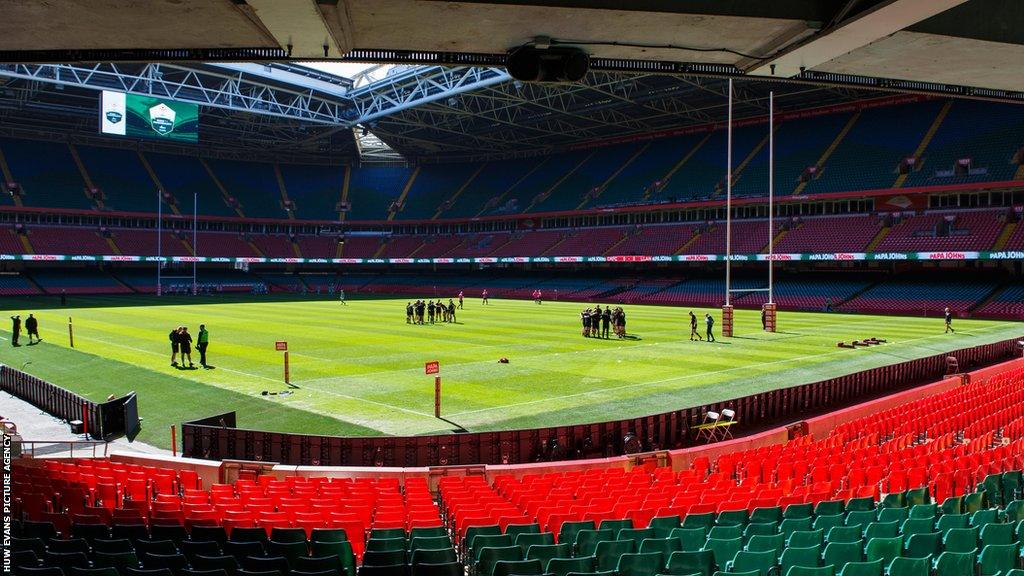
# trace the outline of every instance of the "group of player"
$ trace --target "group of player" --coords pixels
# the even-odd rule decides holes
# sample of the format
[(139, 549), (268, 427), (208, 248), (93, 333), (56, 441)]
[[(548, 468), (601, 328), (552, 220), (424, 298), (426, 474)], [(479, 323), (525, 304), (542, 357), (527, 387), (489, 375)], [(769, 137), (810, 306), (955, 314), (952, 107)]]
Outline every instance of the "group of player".
[[(406, 308), (406, 318), (407, 324), (434, 324), (435, 322), (456, 323), (456, 311), (457, 307), (453, 299), (449, 299), (447, 305), (439, 299), (436, 302), (432, 300), (426, 301), (418, 300), (414, 302), (408, 302)], [(462, 297), (460, 292), (458, 309), (462, 307)]]
[(583, 337), (610, 338), (609, 333), (612, 329), (619, 339), (626, 337), (626, 315), (621, 307), (612, 308), (606, 305), (604, 309), (599, 305), (592, 308), (588, 308), (581, 312), (580, 316), (582, 324), (582, 333)]

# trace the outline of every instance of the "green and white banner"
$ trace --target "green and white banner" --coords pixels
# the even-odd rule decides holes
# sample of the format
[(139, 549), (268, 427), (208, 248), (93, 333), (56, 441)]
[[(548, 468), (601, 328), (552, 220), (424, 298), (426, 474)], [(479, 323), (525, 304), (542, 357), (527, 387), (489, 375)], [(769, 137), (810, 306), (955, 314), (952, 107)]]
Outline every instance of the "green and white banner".
[(131, 137), (190, 143), (198, 143), (199, 109), (196, 104), (186, 103), (161, 98), (103, 90), (101, 99), (100, 133)]
[[(299, 258), (233, 257), (189, 257), (183, 256), (167, 257), (120, 255), (52, 255), (30, 254), (0, 254), (0, 261), (55, 262), (116, 262), (135, 263), (139, 262), (200, 263), (296, 264), (389, 265), (505, 264), (536, 263), (562, 264), (579, 263), (709, 262), (725, 262), (726, 256), (718, 254), (692, 255), (631, 255), (585, 256), (489, 257), (465, 258)], [(969, 251), (965, 252), (947, 251), (943, 252), (828, 253), (785, 253), (772, 255), (770, 259), (780, 262), (851, 261), (956, 261), (979, 260), (1024, 260), (1024, 251)], [(770, 256), (766, 254), (732, 255), (731, 261), (768, 261)]]

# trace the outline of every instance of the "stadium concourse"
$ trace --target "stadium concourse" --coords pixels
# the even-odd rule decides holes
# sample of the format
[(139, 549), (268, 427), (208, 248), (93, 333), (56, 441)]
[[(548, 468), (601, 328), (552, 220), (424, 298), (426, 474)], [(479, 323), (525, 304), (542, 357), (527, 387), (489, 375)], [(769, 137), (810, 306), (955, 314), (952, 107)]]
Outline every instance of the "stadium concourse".
[(12, 562), (14, 574), (236, 575), (263, 574), (433, 575), (460, 576), (467, 570), (480, 576), (598, 574), (633, 576), (711, 574), (716, 571), (744, 574), (903, 576), (997, 576), (1018, 569), (1024, 512), (1021, 471), (1024, 467), (1024, 364), (1019, 359), (805, 421), (794, 437), (789, 428), (640, 459), (624, 457), (581, 462), (437, 469), (347, 469), (239, 464), (124, 455), (100, 458), (14, 460), (15, 516)]

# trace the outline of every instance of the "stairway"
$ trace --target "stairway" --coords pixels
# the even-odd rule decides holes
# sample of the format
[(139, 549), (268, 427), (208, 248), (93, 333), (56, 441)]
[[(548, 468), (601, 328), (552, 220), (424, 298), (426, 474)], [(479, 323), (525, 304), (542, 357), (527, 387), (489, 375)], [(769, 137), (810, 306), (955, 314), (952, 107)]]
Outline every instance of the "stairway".
[(15, 232), (11, 232), (17, 236), (21, 244), (25, 254), (33, 254), (35, 253), (27, 234), (18, 234)]
[(282, 204), (282, 208), (286, 211), (289, 220), (293, 220), (296, 218), (293, 210), (287, 208), (290, 199), (288, 195), (287, 190), (279, 164), (275, 162), (273, 166), (275, 176), (278, 186)]
[[(816, 178), (820, 176), (827, 161), (862, 115), (862, 110), (857, 110), (818, 159), (814, 165), (819, 169), (815, 177)], [(793, 192), (793, 195), (800, 195), (809, 183), (811, 181), (807, 180), (799, 183)]]
[[(2, 150), (0, 150), (0, 174), (2, 174), (4, 182), (11, 183), (17, 182), (13, 178), (8, 164)], [(16, 206), (21, 207), (23, 204), (20, 195), (11, 195), (12, 200)]]
[[(921, 158), (930, 142), (946, 117), (954, 101), (948, 100), (939, 112), (913, 154), (913, 158)], [(909, 175), (909, 173), (899, 175), (893, 185), (892, 188), (901, 188)], [(919, 164), (913, 168), (919, 170), (922, 166)]]
[[(144, 168), (159, 191), (163, 193), (169, 193), (163, 186), (157, 175), (148, 160), (140, 150), (137, 154)], [(182, 215), (177, 205), (177, 202), (171, 203), (164, 202), (162, 196), (159, 201), (165, 203), (175, 215)]]
[(606, 250), (601, 255), (606, 256), (615, 254), (614, 250), (633, 235), (628, 231), (624, 232), (618, 240)]
[(697, 232), (685, 243), (676, 251), (675, 251), (674, 255), (678, 255), (682, 254), (692, 245), (698, 240), (702, 233)]
[(1020, 222), (1009, 222), (1004, 227), (993, 246), (993, 250), (1003, 250), (1013, 235), (1016, 229), (1020, 224)]
[(774, 248), (783, 237), (787, 234), (788, 230), (786, 229), (780, 229), (773, 239), (771, 241), (768, 246), (765, 247), (762, 251), (762, 253), (767, 253), (769, 246)]
[(869, 253), (873, 252), (876, 248), (888, 235), (891, 232), (892, 228), (883, 226), (875, 236), (869, 243), (867, 247), (865, 248), (865, 252)]
[(266, 256), (258, 247), (253, 241), (247, 240), (246, 242), (250, 248), (253, 252), (255, 254), (259, 257), (264, 257)]
[(412, 186), (421, 170), (421, 167), (417, 166), (411, 174), (404, 187), (399, 197), (396, 202), (400, 209), (393, 211), (389, 210), (386, 220), (389, 221), (393, 221), (397, 213), (403, 209), (405, 201)]
[[(350, 188), (351, 166), (346, 165), (344, 175), (343, 184), (340, 197), (340, 202), (343, 203), (347, 202)], [(339, 211), (338, 216), (338, 221), (344, 221), (347, 213), (346, 211)]]
[(593, 197), (585, 195), (583, 200), (576, 206), (575, 210), (581, 210), (590, 202), (600, 197), (600, 196), (611, 182), (624, 170), (651, 146), (651, 142), (648, 142), (633, 154), (615, 171), (598, 186), (597, 195)]
[(88, 191), (96, 188), (74, 144), (69, 142), (68, 147), (73, 160), (86, 186), (83, 193), (89, 200), (95, 204), (94, 208), (101, 210), (105, 207), (102, 199), (89, 198)]
[(1007, 288), (1009, 287), (1009, 285), (1003, 284), (999, 284), (990, 291), (982, 298), (968, 308), (968, 312), (973, 312), (984, 307), (988, 303), (994, 299)]
[[(227, 206), (231, 207), (229, 200), (231, 196), (226, 189), (207, 162), (203, 159), (199, 157), (199, 161), (222, 195), (222, 199)], [(232, 208), (238, 216), (244, 218), (245, 216), (240, 205)]]
[(472, 174), (455, 192), (451, 197), (444, 200), (438, 207), (431, 219), (436, 221), (446, 209), (444, 205), (450, 203), (449, 208), (454, 205), (455, 202), (465, 190), (479, 175), (487, 165), (486, 161), (478, 167)]
[(522, 212), (527, 214), (538, 203), (545, 200), (563, 183), (589, 161), (595, 152), (589, 153), (571, 169), (562, 176), (556, 182), (543, 192), (535, 196), (530, 203)]
[[(549, 161), (553, 157), (551, 156), (545, 157), (532, 168), (526, 172), (514, 182), (500, 195), (496, 199), (499, 203), (513, 190), (522, 182), (532, 175), (535, 172)], [(475, 217), (480, 217), (487, 210), (486, 203), (485, 206), (478, 211)]]
[[(118, 255), (122, 254), (121, 250), (117, 245), (113, 237), (111, 236), (103, 237), (111, 251), (111, 254)], [(95, 234), (103, 236), (99, 232)]]
[[(661, 179), (662, 187), (664, 187), (674, 175), (679, 170), (687, 163), (696, 152), (700, 150), (713, 135), (713, 131), (709, 131), (706, 136), (702, 139), (679, 160)], [(645, 201), (650, 199), (650, 188), (644, 193), (644, 199)]]
[[(745, 158), (732, 172), (732, 184), (735, 185), (742, 175), (745, 169), (749, 164), (768, 143), (770, 139), (770, 134), (764, 136), (762, 140), (755, 146)], [(773, 127), (771, 133), (774, 134), (778, 129), (780, 124), (776, 123)], [(725, 183), (725, 177), (720, 182), (721, 189), (724, 189)]]

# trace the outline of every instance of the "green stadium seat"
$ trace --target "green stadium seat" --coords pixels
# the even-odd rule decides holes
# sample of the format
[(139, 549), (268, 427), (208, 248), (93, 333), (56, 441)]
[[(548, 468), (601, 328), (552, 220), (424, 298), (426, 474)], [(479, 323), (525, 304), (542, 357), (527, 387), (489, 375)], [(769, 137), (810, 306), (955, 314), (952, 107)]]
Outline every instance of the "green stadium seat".
[(805, 547), (817, 545), (821, 546), (825, 544), (824, 535), (824, 530), (820, 529), (819, 530), (797, 531), (788, 535), (787, 540), (787, 546), (798, 547)]
[(785, 507), (783, 511), (783, 520), (790, 519), (810, 519), (813, 515), (814, 506), (808, 502), (803, 504), (791, 504)]
[(716, 523), (718, 527), (727, 526), (745, 526), (749, 519), (749, 515), (747, 509), (724, 511), (719, 513), (716, 519)]
[(978, 557), (978, 564), (980, 576), (994, 576), (1018, 567), (1018, 556), (1019, 548), (1017, 544), (1007, 544), (1005, 545), (990, 545), (983, 547)]
[(854, 526), (840, 526), (832, 527), (828, 532), (825, 540), (829, 543), (843, 543), (862, 542), (863, 532), (860, 525)]
[(815, 519), (812, 525), (812, 529), (822, 529), (826, 531), (826, 533), (833, 527), (844, 525), (844, 517), (840, 512), (839, 514), (829, 515), (818, 515)]
[(787, 547), (783, 552), (780, 558), (781, 576), (791, 576), (790, 571), (795, 567), (816, 568), (820, 566), (821, 554), (821, 550), (819, 546), (813, 546), (802, 548)]
[(1006, 545), (1015, 543), (1014, 524), (1000, 523), (990, 523), (984, 525), (979, 532), (982, 546), (997, 545)]
[(860, 561), (847, 563), (839, 572), (839, 576), (883, 576), (884, 569), (882, 560), (876, 560), (871, 562), (862, 562)]
[(815, 567), (805, 566), (793, 566), (786, 572), (787, 576), (835, 576), (835, 569), (832, 565)]
[(634, 527), (632, 519), (627, 518), (625, 519), (603, 519), (597, 528), (603, 530), (611, 530), (613, 534), (617, 534), (620, 530), (633, 528)]
[(705, 550), (709, 550), (713, 553), (716, 566), (720, 569), (724, 569), (727, 563), (732, 560), (735, 556), (742, 548), (742, 538), (726, 539), (717, 539), (709, 538), (705, 545)]
[(662, 516), (652, 518), (649, 524), (649, 527), (654, 529), (657, 538), (668, 538), (671, 534), (673, 530), (681, 526), (681, 520), (679, 516)]
[(979, 510), (970, 515), (970, 526), (980, 528), (987, 524), (998, 522), (998, 511), (995, 509), (982, 509), (984, 510)]
[[(271, 532), (270, 537), (271, 541), (287, 543), (300, 542), (307, 542), (307, 536), (305, 530), (301, 528), (290, 528), (274, 527)], [(401, 537), (404, 539), (405, 535), (403, 530)]]
[(777, 523), (782, 520), (782, 511), (781, 507), (776, 506), (774, 507), (759, 507), (754, 509), (751, 513), (749, 519), (749, 523), (753, 524), (773, 522)]
[(714, 562), (714, 556), (712, 552), (708, 550), (700, 551), (682, 551), (673, 553), (669, 558), (666, 567), (667, 574), (674, 576), (688, 576), (694, 574), (699, 574), (702, 576), (710, 576), (715, 571)]
[(448, 548), (452, 547), (451, 541), (447, 535), (441, 536), (419, 536), (410, 540), (408, 544), (408, 550), (413, 551), (419, 549), (433, 549)]
[(682, 550), (679, 540), (672, 538), (650, 538), (642, 541), (639, 548), (640, 553), (660, 552), (666, 560), (673, 552)]
[(928, 557), (924, 558), (915, 558), (899, 557), (892, 560), (888, 568), (888, 576), (930, 576), (932, 568), (932, 558)]
[(585, 573), (571, 573), (567, 576), (615, 576), (615, 572), (613, 571), (597, 571)]
[(944, 551), (960, 553), (975, 553), (978, 545), (978, 537), (979, 531), (975, 526), (971, 528), (955, 528), (946, 532), (943, 538)]
[(963, 498), (959, 496), (952, 496), (946, 498), (942, 503), (939, 510), (942, 515), (951, 514), (962, 514)]
[(385, 529), (379, 528), (371, 529), (368, 539), (391, 539), (400, 538), (405, 539), (406, 533), (403, 528), (389, 528)]
[(911, 518), (904, 521), (900, 529), (900, 533), (906, 538), (913, 534), (924, 533), (930, 533), (934, 531), (934, 520), (929, 518)]
[(679, 528), (675, 529), (671, 532), (670, 537), (679, 540), (681, 545), (681, 550), (686, 551), (697, 551), (702, 550), (706, 541), (706, 537), (707, 529), (703, 527), (696, 527), (694, 528)]
[(921, 488), (911, 489), (906, 491), (905, 496), (906, 504), (910, 506), (930, 503), (930, 496), (927, 487), (919, 487)]
[(865, 557), (867, 561), (873, 561), (881, 559), (884, 565), (888, 566), (893, 559), (902, 555), (902, 538), (896, 537), (894, 538), (876, 538), (868, 540), (865, 546)]
[(906, 498), (904, 493), (890, 493), (885, 496), (879, 504), (880, 508), (899, 508), (907, 506)]
[(846, 511), (875, 511), (875, 500), (871, 497), (862, 497), (860, 498), (852, 498), (847, 502), (845, 507)]
[[(406, 551), (373, 551), (363, 553), (362, 562), (363, 566), (381, 566), (404, 565), (406, 562)], [(451, 551), (454, 555), (454, 550)]]
[[(342, 558), (355, 557), (351, 543), (347, 541), (337, 542), (322, 542), (318, 541), (310, 543), (310, 551), (313, 557), (320, 557), (336, 555)], [(404, 549), (400, 551), (404, 554)]]
[(496, 525), (476, 526), (471, 526), (467, 528), (464, 540), (464, 546), (471, 550), (472, 550), (477, 536), (502, 536), (502, 531), (500, 526), (495, 524)]
[(524, 558), (527, 560), (539, 560), (546, 571), (549, 560), (555, 558), (572, 558), (572, 548), (570, 544), (566, 543), (560, 544), (547, 544), (549, 545), (538, 544), (530, 546), (525, 552)]
[(858, 525), (863, 526), (876, 521), (876, 513), (874, 510), (864, 511), (858, 511), (849, 511), (845, 514), (844, 523), (848, 526)]
[(987, 475), (982, 482), (981, 486), (986, 493), (989, 500), (990, 505), (997, 507), (1002, 507), (1004, 503), (1002, 485), (1002, 475), (998, 473)]
[(702, 527), (709, 531), (715, 524), (715, 515), (712, 513), (706, 513), (702, 514), (689, 514), (682, 518), (682, 528), (689, 528)]
[(575, 544), (576, 555), (583, 556), (587, 556), (595, 554), (598, 543), (604, 541), (611, 541), (615, 540), (614, 533), (609, 529), (603, 529), (599, 530), (582, 530), (577, 533)]
[(1008, 502), (1023, 497), (1022, 490), (1024, 488), (1024, 476), (1022, 476), (1022, 471), (1018, 470), (1004, 472), (1002, 476), (1002, 483), (1004, 500)]
[(1014, 500), (1009, 502), (1003, 511), (1003, 520), (1008, 523), (1015, 524), (1023, 520), (1024, 520), (1024, 500)]
[(584, 557), (566, 558), (552, 558), (546, 567), (546, 573), (556, 576), (566, 576), (569, 574), (592, 573), (596, 565), (596, 560), (594, 556), (582, 556)]
[(934, 570), (935, 576), (974, 576), (975, 562), (975, 555), (972, 553), (966, 553), (949, 552), (947, 551), (940, 554), (935, 562)]
[(336, 542), (349, 541), (348, 535), (344, 529), (312, 528), (309, 540), (311, 542)]
[(972, 514), (987, 507), (987, 497), (984, 491), (980, 491), (965, 495), (963, 501), (963, 509), (965, 513)]
[(817, 503), (814, 508), (814, 514), (817, 516), (832, 516), (844, 513), (845, 509), (844, 501), (840, 500), (833, 500), (831, 501), (822, 501)]
[(958, 528), (968, 528), (970, 523), (970, 516), (966, 514), (946, 514), (939, 517), (936, 523), (936, 530), (943, 533), (947, 532), (951, 529)]
[(833, 565), (837, 571), (842, 572), (843, 568), (850, 562), (863, 562), (863, 545), (859, 540), (856, 542), (830, 542), (825, 546), (822, 557), (822, 563), (825, 565)]
[(616, 536), (616, 540), (630, 540), (634, 542), (634, 548), (638, 550), (643, 540), (656, 537), (655, 529), (649, 528), (644, 528), (640, 529), (632, 528), (620, 530)]
[[(291, 563), (292, 575), (311, 574), (329, 574), (333, 575), (344, 574), (347, 576), (356, 576), (356, 570), (354, 562), (349, 566), (344, 566), (340, 557), (336, 556), (316, 557), (300, 556)], [(230, 562), (225, 562), (221, 567), (226, 570), (230, 566)]]
[(540, 576), (544, 574), (544, 570), (539, 560), (530, 560), (512, 561), (502, 560), (496, 562), (492, 571), (493, 576)]
[(650, 553), (627, 553), (620, 556), (614, 572), (619, 576), (656, 576), (664, 566), (664, 558), (660, 552), (652, 552)]
[(471, 547), (471, 558), (475, 561), (479, 560), (481, 552), (484, 548), (506, 548), (514, 545), (512, 538), (504, 534), (478, 534), (473, 539)]
[(597, 527), (593, 521), (577, 521), (575, 522), (564, 522), (561, 526), (558, 536), (557, 541), (560, 542), (574, 543), (576, 539), (576, 534), (582, 530), (595, 530)]
[(410, 565), (415, 566), (422, 564), (444, 564), (456, 562), (457, 558), (455, 550), (451, 548), (443, 549), (419, 549), (413, 552), (410, 557)]
[(909, 518), (914, 519), (933, 519), (937, 514), (937, 506), (934, 504), (917, 504), (910, 507)]
[(893, 538), (899, 535), (899, 522), (895, 521), (891, 522), (875, 522), (866, 526), (864, 532), (864, 539), (869, 540), (873, 538)]
[(406, 550), (406, 542), (404, 538), (372, 538), (366, 541), (366, 551), (377, 551)]
[[(308, 555), (308, 547), (306, 542), (278, 542), (271, 540), (268, 546), (268, 556), (280, 556), (288, 559), (290, 564), (296, 558)], [(404, 550), (404, 540), (401, 540), (402, 546), (398, 550)]]
[(726, 526), (714, 526), (708, 533), (708, 539), (718, 539), (720, 540), (742, 538), (743, 534), (742, 528), (738, 525), (730, 525)]
[(518, 561), (523, 560), (523, 554), (521, 549), (517, 546), (513, 546), (497, 547), (485, 547), (480, 549), (477, 564), (477, 571), (480, 576), (493, 576), (493, 571), (496, 564), (501, 561)]
[(769, 551), (774, 553), (776, 562), (786, 546), (783, 534), (776, 534), (774, 535), (758, 535), (752, 536), (747, 542), (745, 550), (752, 552), (765, 552)]
[(877, 511), (877, 521), (884, 522), (893, 522), (891, 521), (903, 522), (909, 518), (909, 508), (905, 507), (895, 507), (893, 508), (879, 508)]
[(915, 558), (922, 558), (936, 556), (942, 551), (942, 534), (937, 532), (933, 533), (918, 533), (904, 536), (905, 547), (904, 552), (904, 556)]
[[(553, 533), (547, 532), (542, 533), (521, 533), (515, 536), (514, 540), (514, 544), (522, 549), (525, 555), (531, 546), (539, 545), (542, 546), (555, 544)], [(571, 550), (573, 544), (564, 542), (564, 546)]]
[[(537, 534), (542, 532), (539, 525), (535, 523), (533, 524), (510, 524), (506, 526), (504, 533), (512, 537), (514, 542), (520, 534)], [(412, 533), (409, 537), (413, 537)], [(413, 530), (417, 530), (415, 527)]]
[(748, 540), (754, 536), (761, 535), (775, 535), (779, 534), (778, 526), (778, 522), (763, 522), (759, 523), (750, 523), (743, 529), (743, 536), (744, 540)]
[(755, 572), (760, 576), (769, 576), (774, 571), (777, 560), (777, 555), (775, 551), (739, 551), (732, 561), (727, 564), (726, 569), (728, 573), (743, 572)]
[(606, 541), (598, 543), (595, 553), (598, 571), (612, 571), (616, 569), (620, 557), (624, 554), (634, 553), (636, 549), (635, 544), (632, 540), (617, 540), (615, 541)]

